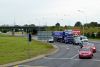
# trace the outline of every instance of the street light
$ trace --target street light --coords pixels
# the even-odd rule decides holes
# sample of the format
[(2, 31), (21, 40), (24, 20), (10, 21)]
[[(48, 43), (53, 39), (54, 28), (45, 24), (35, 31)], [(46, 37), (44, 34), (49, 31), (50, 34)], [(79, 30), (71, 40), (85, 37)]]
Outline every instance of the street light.
[[(85, 21), (87, 24), (87, 16), (84, 11), (80, 10), (76, 10), (81, 13), (85, 16)], [(83, 26), (83, 36), (84, 34), (84, 24), (82, 24)]]

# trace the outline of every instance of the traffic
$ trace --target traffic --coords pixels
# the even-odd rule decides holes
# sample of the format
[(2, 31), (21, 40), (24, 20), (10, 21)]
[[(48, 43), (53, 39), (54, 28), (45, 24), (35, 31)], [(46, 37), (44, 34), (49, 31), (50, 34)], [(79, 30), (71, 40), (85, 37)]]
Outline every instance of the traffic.
[(91, 43), (89, 42), (87, 37), (82, 35), (80, 35), (80, 31), (78, 30), (67, 30), (65, 31), (56, 31), (52, 32), (52, 36), (48, 41), (49, 43), (58, 42), (64, 43), (67, 44), (71, 44), (75, 45), (80, 46), (79, 51), (79, 59), (86, 58), (92, 58), (94, 53), (96, 53), (96, 47), (94, 43)]

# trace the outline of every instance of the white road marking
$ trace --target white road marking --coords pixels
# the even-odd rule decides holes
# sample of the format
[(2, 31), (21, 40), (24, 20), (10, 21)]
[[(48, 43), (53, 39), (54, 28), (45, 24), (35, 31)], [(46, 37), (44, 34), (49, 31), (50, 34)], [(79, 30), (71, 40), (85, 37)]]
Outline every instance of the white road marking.
[[(45, 59), (56, 60), (74, 60), (79, 61), (77, 60), (81, 60), (83, 59), (79, 59), (69, 58), (51, 58), (45, 57)], [(100, 60), (94, 59), (90, 59), (90, 61), (100, 62)], [(88, 60), (88, 59), (87, 58), (87, 60)]]
[(79, 60), (81, 59), (77, 59), (67, 58), (51, 58), (45, 57), (45, 59), (56, 60)]
[(72, 58), (51, 58), (45, 57), (45, 59), (49, 59), (58, 60), (70, 59)]
[(77, 54), (72, 57), (70, 58), (73, 59), (77, 56), (79, 55)]
[(93, 61), (100, 62), (100, 60), (94, 59), (90, 59)]
[(69, 49), (69, 46), (66, 45), (65, 48), (68, 49)]
[(60, 47), (63, 47), (67, 49), (68, 51), (69, 47), (70, 46), (64, 45), (60, 45)]
[(48, 67), (46, 66), (35, 66), (23, 65), (17, 65), (12, 67)]

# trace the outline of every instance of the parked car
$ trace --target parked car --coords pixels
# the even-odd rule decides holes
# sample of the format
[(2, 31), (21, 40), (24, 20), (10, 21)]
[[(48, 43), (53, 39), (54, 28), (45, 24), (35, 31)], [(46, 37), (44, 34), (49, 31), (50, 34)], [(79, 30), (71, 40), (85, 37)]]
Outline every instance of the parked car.
[(79, 56), (80, 60), (82, 58), (92, 58), (93, 57), (93, 53), (91, 48), (85, 47), (84, 47), (80, 49), (79, 52)]
[(96, 46), (93, 44), (95, 43), (83, 42), (83, 47), (90, 47), (92, 50), (94, 54), (96, 51)]

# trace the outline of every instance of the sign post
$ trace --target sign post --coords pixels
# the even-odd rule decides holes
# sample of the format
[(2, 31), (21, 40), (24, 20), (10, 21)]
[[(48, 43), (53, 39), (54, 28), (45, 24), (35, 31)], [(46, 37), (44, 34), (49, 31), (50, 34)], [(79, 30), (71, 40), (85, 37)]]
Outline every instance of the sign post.
[(31, 49), (30, 44), (31, 46), (32, 36), (30, 32), (28, 35), (28, 47), (29, 45), (28, 50), (28, 55), (30, 59), (31, 56)]
[(32, 37), (30, 33), (28, 35), (28, 42), (31, 42), (32, 41)]

